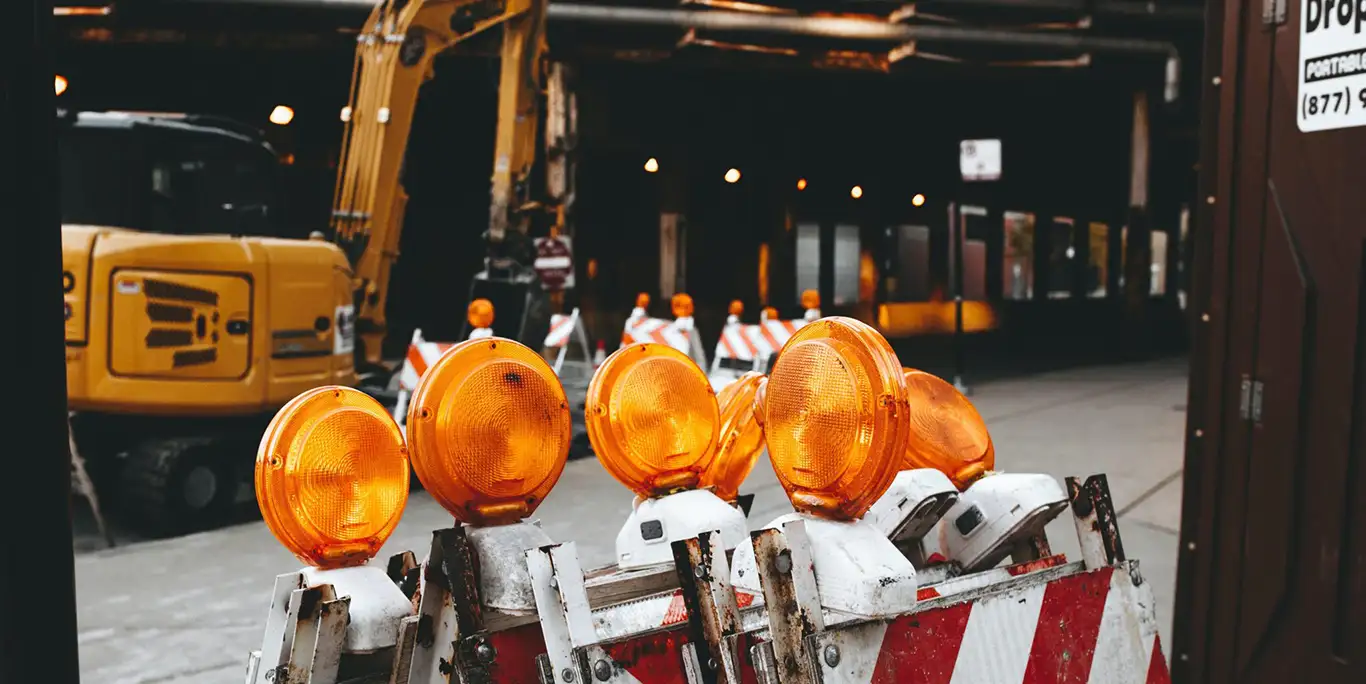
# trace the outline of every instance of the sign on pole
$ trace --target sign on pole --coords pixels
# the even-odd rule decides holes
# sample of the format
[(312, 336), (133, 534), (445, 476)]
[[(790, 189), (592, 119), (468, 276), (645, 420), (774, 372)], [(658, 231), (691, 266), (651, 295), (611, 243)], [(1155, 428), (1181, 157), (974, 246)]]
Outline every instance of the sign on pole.
[(574, 274), (571, 239), (563, 236), (535, 238), (536, 258), (532, 266), (541, 280), (544, 289), (551, 292), (574, 288)]
[(960, 143), (960, 169), (963, 180), (968, 182), (983, 181), (996, 181), (1001, 177), (1002, 169), (1002, 148), (1000, 139), (981, 139), (977, 140), (965, 140)]
[(1366, 30), (1366, 2), (1347, 0), (1301, 0), (1298, 86), (1296, 103), (1298, 127), (1301, 133), (1354, 127), (1366, 125)]

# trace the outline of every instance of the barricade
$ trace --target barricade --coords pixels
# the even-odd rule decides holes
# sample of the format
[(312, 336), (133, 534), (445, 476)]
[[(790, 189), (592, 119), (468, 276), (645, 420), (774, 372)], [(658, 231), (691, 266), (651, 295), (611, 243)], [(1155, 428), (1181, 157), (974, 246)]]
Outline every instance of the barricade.
[[(556, 374), (563, 378), (566, 370), (573, 369), (577, 375), (591, 376), (594, 366), (586, 332), (583, 325), (579, 308), (574, 307), (569, 314), (555, 314), (551, 317), (549, 331), (543, 343), (544, 351), (556, 350), (552, 367)], [(582, 352), (581, 359), (568, 359), (568, 352), (571, 342), (576, 342)]]

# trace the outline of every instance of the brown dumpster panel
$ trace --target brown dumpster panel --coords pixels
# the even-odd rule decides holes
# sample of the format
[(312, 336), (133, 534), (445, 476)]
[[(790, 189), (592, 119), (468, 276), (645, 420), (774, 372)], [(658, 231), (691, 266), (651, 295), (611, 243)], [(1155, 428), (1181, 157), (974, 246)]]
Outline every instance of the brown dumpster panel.
[(1197, 257), (1196, 320), (1176, 624), (1173, 642), (1173, 679), (1177, 682), (1366, 682), (1366, 434), (1366, 186), (1366, 126), (1304, 133), (1297, 126), (1299, 49), (1302, 3), (1289, 0), (1284, 24), (1265, 23), (1261, 3), (1212, 2), (1210, 8), (1201, 192), (1208, 199), (1201, 217)]

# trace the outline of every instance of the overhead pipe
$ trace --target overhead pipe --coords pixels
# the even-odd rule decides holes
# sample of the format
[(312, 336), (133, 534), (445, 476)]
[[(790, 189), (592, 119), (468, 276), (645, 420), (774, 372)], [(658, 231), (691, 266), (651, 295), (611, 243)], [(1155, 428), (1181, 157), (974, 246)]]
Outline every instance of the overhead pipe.
[[(851, 17), (796, 16), (717, 10), (695, 10), (610, 6), (553, 2), (548, 6), (547, 19), (568, 23), (666, 27), (722, 32), (781, 35), (905, 44), (916, 41), (924, 41), (1009, 47), (1062, 49), (1082, 52), (1144, 55), (1166, 58), (1165, 101), (1172, 102), (1178, 97), (1180, 58), (1175, 44), (1161, 41), (1076, 34), (1028, 32), (941, 25), (902, 24), (879, 20)], [(192, 3), (241, 4), (326, 8), (373, 8), (377, 0), (179, 0)], [(1011, 0), (977, 0), (981, 2), (1007, 2)], [(1020, 2), (1041, 0), (1014, 0)]]
[(1152, 2), (1145, 0), (924, 0), (923, 4), (946, 8), (972, 6), (993, 8), (1071, 12), (1101, 16), (1132, 17), (1149, 17), (1157, 19), (1204, 22), (1204, 4), (1177, 4), (1170, 2)]

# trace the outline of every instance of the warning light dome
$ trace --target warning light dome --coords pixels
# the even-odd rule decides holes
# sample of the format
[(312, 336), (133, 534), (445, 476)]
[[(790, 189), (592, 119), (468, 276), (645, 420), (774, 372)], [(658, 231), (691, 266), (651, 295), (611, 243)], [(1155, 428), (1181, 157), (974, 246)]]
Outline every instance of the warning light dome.
[(800, 302), (803, 308), (808, 309), (815, 309), (820, 307), (820, 299), (819, 292), (814, 289), (809, 289), (801, 292)]
[(903, 370), (908, 392), (910, 433), (902, 469), (934, 468), (942, 472), (961, 490), (994, 468), (994, 445), (983, 419), (969, 400), (951, 384), (932, 374), (910, 368)]
[(267, 428), (259, 445), (254, 475), (256, 497), (265, 522), (277, 539), (301, 561), (323, 569), (363, 564), (376, 554), (396, 527), (407, 502), (409, 490), (408, 457), (399, 427), (381, 404), (363, 392), (350, 387), (324, 386), (302, 393), (280, 409)]
[(524, 345), (505, 338), (493, 337), (465, 341), (450, 348), (422, 377), (412, 395), (407, 428), (414, 470), (429, 493), (458, 520), (477, 526), (513, 523), (530, 515), (553, 488), (566, 464), (571, 434), (571, 420), (565, 392), (557, 376), (542, 356)]
[(650, 296), (646, 293), (642, 292), (637, 295), (635, 306), (643, 309), (648, 308), (650, 301)]
[(643, 496), (658, 496), (695, 487), (714, 458), (720, 422), (716, 396), (704, 372), (686, 354), (664, 344), (636, 343), (621, 348), (608, 357), (594, 375), (587, 390), (585, 422), (590, 442), (604, 468), (623, 485)]
[(737, 300), (732, 300), (728, 307), (728, 314), (736, 317), (743, 315), (744, 307), (742, 300), (735, 299)]
[(482, 298), (472, 300), (467, 309), (467, 320), (472, 328), (477, 329), (490, 328), (494, 319), (494, 307), (490, 300)]
[(717, 395), (721, 423), (715, 457), (711, 465), (702, 475), (700, 486), (713, 486), (715, 495), (726, 501), (734, 501), (739, 493), (739, 487), (752, 470), (763, 447), (763, 429), (755, 414), (755, 397), (759, 388), (766, 378), (762, 373), (752, 371), (744, 374), (721, 390)]
[(901, 465), (909, 432), (907, 392), (902, 368), (886, 339), (865, 323), (847, 317), (827, 317), (802, 327), (783, 345), (764, 392), (764, 429), (771, 463), (797, 511), (829, 519), (858, 519), (890, 485)]
[(764, 424), (766, 391), (769, 379), (768, 376), (764, 376), (757, 384), (753, 400), (753, 407), (755, 420), (761, 428)]
[(694, 304), (691, 296), (684, 293), (677, 293), (671, 299), (671, 309), (675, 318), (685, 318), (693, 315), (694, 311)]
[(769, 320), (778, 320), (779, 316), (778, 312), (776, 308), (772, 306), (768, 306), (763, 309), (764, 316)]

